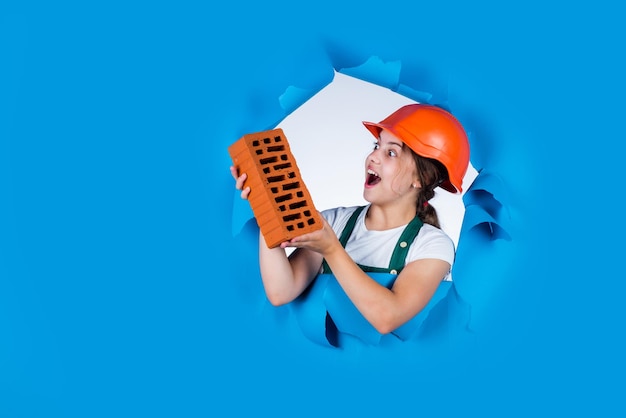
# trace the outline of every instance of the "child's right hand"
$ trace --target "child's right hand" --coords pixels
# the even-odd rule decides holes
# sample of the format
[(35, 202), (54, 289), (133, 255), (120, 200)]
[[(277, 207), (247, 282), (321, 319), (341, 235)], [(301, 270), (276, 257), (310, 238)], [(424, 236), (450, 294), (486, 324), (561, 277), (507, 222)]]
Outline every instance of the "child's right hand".
[(233, 177), (236, 181), (236, 189), (241, 191), (241, 198), (247, 200), (250, 192), (250, 187), (248, 186), (244, 188), (243, 185), (247, 178), (247, 174), (243, 173), (239, 176), (236, 167), (232, 166), (231, 165), (230, 170)]

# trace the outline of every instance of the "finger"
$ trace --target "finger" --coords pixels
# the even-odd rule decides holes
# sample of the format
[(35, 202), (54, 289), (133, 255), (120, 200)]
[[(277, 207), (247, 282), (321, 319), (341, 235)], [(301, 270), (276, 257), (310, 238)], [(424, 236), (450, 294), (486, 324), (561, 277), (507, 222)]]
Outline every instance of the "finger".
[(289, 248), (295, 248), (293, 249), (302, 248), (307, 248), (306, 245), (301, 244), (303, 243), (296, 243), (292, 241), (287, 241), (280, 244), (280, 247), (284, 249)]
[(250, 188), (249, 186), (243, 189), (242, 188), (241, 194), (241, 198), (247, 200), (251, 189)]
[(307, 247), (309, 246), (311, 241), (305, 236), (301, 236), (295, 237), (288, 241), (284, 243), (286, 248), (287, 247), (293, 247), (298, 248)]
[(241, 176), (237, 177), (236, 184), (236, 188), (239, 190), (243, 190), (243, 185), (245, 181), (247, 178), (247, 174), (245, 173), (244, 172)]
[(241, 189), (244, 181), (248, 178), (247, 177), (246, 173), (242, 173), (240, 176), (238, 173), (238, 169), (234, 166), (230, 166), (230, 170), (231, 174), (236, 181), (237, 187), (239, 189)]
[(318, 235), (316, 230), (312, 232), (310, 232), (300, 235), (299, 235), (291, 239), (292, 244), (293, 243), (302, 243), (311, 241), (315, 241), (319, 237), (319, 233)]
[(235, 180), (238, 178), (238, 171), (236, 167), (234, 166), (230, 166), (230, 170), (231, 174)]

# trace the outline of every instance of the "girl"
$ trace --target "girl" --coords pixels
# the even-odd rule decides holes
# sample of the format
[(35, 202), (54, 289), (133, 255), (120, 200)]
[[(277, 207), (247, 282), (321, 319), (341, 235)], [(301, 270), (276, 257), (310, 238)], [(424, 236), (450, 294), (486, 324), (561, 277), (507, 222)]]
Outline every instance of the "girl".
[[(332, 274), (347, 296), (363, 317), (381, 334), (391, 333), (417, 315), (428, 303), (440, 284), (450, 273), (455, 254), (454, 243), (440, 228), (436, 212), (429, 202), (438, 186), (452, 193), (460, 193), (463, 178), (469, 163), (469, 144), (463, 126), (448, 112), (433, 105), (413, 104), (402, 107), (379, 123), (363, 122), (376, 139), (374, 148), (365, 161), (363, 195), (368, 204), (363, 207), (339, 207), (321, 212), (324, 224), (322, 229), (294, 238), (273, 249), (268, 248), (261, 235), (259, 241), (260, 272), (267, 297), (274, 306), (290, 303), (310, 287), (319, 273)], [(244, 200), (251, 192), (250, 187), (245, 187), (246, 173), (238, 173), (235, 167), (230, 169)], [(387, 272), (395, 277), (385, 286), (372, 278), (372, 272)], [(286, 247), (296, 247), (288, 257)]]

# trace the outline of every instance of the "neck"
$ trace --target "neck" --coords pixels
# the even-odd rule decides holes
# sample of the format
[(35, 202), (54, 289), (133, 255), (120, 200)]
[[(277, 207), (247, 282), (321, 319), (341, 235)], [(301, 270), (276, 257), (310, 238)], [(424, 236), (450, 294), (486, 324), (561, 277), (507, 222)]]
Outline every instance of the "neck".
[(413, 206), (408, 206), (404, 205), (400, 206), (393, 206), (389, 207), (371, 204), (365, 218), (366, 225), (369, 230), (387, 230), (408, 224), (416, 215), (416, 208)]

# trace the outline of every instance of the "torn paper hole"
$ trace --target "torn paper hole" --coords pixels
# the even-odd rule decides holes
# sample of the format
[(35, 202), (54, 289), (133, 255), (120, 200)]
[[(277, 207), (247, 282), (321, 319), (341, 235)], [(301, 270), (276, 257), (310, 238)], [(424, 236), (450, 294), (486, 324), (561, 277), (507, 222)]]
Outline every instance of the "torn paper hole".
[[(385, 62), (373, 56), (361, 66), (341, 69), (334, 74), (333, 81), (317, 92), (295, 86), (288, 86), (278, 100), (287, 116), (276, 126), (282, 128), (288, 137), (304, 178), (317, 207), (323, 209), (332, 207), (362, 204), (363, 162), (373, 143), (371, 136), (362, 126), (362, 121), (381, 119), (405, 104), (418, 102), (429, 103), (433, 96), (415, 86), (398, 83), (401, 67), (399, 62)], [(505, 206), (499, 196), (506, 200), (506, 192), (498, 177), (486, 172), (479, 173), (470, 165), (463, 185), (464, 195), (438, 193), (431, 203), (438, 209), (443, 229), (451, 236), (457, 245), (462, 228), (472, 232), (470, 239), (500, 239), (511, 240), (500, 218)], [(311, 340), (322, 345), (337, 346), (337, 334), (348, 333), (370, 344), (376, 344), (379, 336), (357, 325), (346, 325), (351, 303), (331, 291), (335, 286), (320, 278), (317, 289), (312, 288), (307, 297), (318, 300), (314, 303), (304, 302), (306, 297), (291, 305), (301, 331)], [(429, 314), (430, 309), (423, 311), (422, 317), (403, 327), (394, 334), (399, 339), (410, 339), (422, 325)], [(449, 299), (458, 301), (462, 299), (454, 290), (454, 283), (447, 283), (449, 292), (439, 292), (439, 297), (433, 299), (438, 317), (446, 310), (444, 302), (447, 294), (455, 294)], [(456, 220), (447, 221), (445, 212), (453, 207), (456, 212)], [(328, 311), (332, 311), (340, 324), (336, 325)], [(245, 210), (239, 210), (240, 219), (245, 217)], [(338, 158), (335, 162), (327, 159), (334, 156)], [(457, 199), (453, 204), (447, 198)]]

